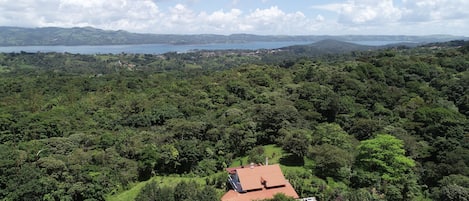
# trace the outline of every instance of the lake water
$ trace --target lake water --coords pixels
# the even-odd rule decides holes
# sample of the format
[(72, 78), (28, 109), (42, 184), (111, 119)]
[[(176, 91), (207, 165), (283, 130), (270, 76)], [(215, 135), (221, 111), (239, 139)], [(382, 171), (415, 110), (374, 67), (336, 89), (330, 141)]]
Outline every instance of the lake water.
[[(13, 52), (19, 53), (20, 51), (32, 53), (41, 52), (56, 52), (63, 53), (65, 52), (79, 54), (115, 54), (124, 53), (147, 54), (161, 54), (169, 52), (177, 52), (182, 53), (197, 50), (218, 50), (237, 49), (246, 50), (269, 49), (274, 49), (288, 46), (308, 44), (314, 43), (316, 41), (289, 41), (287, 42), (260, 42), (240, 43), (206, 44), (182, 45), (160, 44), (129, 45), (109, 45), (91, 46), (87, 45), (81, 46), (6, 46), (0, 47), (0, 52), (8, 53)], [(371, 45), (375, 46), (396, 43), (401, 41), (352, 41), (355, 43), (365, 45)]]

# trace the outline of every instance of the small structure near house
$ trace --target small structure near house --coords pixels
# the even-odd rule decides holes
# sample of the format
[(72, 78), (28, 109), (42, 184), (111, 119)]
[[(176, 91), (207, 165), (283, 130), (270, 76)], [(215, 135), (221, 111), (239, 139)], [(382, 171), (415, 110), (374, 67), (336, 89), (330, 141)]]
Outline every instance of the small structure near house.
[(302, 198), (296, 200), (300, 201), (317, 201), (315, 197), (310, 197), (306, 198)]
[(285, 178), (278, 164), (261, 166), (251, 164), (250, 166), (231, 168), (227, 168), (229, 175), (228, 181), (231, 185), (232, 189), (227, 192), (221, 199), (223, 201), (246, 201), (268, 199), (273, 198), (274, 194), (282, 193), (295, 199), (300, 198), (289, 182)]

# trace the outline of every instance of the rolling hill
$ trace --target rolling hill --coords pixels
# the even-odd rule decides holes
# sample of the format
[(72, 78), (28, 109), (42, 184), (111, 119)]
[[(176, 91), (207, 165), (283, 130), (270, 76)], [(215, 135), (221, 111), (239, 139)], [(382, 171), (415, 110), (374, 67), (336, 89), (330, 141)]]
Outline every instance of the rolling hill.
[(410, 36), (398, 35), (394, 36), (388, 35), (345, 35), (339, 36), (317, 35), (290, 36), (272, 35), (267, 36), (247, 34), (217, 35), (213, 34), (196, 34), (188, 35), (166, 34), (155, 34), (133, 33), (121, 30), (115, 31), (98, 29), (90, 27), (80, 27), (66, 28), (52, 27), (34, 28), (12, 27), (0, 27), (0, 46), (32, 46), (36, 45), (40, 46), (47, 45), (111, 45), (134, 44), (198, 44), (221, 43), (269, 42), (276, 41), (308, 41), (312, 42), (330, 39), (344, 41), (397, 41), (419, 43), (437, 42), (455, 40), (468, 40), (469, 38), (460, 36), (442, 35), (416, 36)]

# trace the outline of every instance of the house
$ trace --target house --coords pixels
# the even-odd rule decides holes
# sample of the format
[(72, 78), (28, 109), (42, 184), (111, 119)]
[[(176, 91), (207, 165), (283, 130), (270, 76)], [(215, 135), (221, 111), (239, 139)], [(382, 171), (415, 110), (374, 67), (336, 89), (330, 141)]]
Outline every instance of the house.
[(232, 189), (227, 192), (221, 199), (223, 201), (247, 201), (267, 199), (273, 198), (275, 194), (281, 193), (294, 198), (300, 198), (289, 182), (285, 178), (278, 164), (270, 165), (263, 165), (265, 166), (251, 164), (251, 165), (245, 167), (227, 168), (229, 175), (228, 180), (231, 185)]

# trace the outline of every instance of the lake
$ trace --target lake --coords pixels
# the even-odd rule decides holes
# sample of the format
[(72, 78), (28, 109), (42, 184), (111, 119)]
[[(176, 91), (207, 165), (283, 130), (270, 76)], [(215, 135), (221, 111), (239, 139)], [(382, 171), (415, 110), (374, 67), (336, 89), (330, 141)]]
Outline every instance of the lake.
[[(310, 44), (316, 41), (288, 41), (286, 42), (260, 42), (238, 43), (227, 43), (205, 44), (182, 45), (162, 44), (127, 45), (106, 45), (92, 46), (88, 45), (80, 46), (4, 46), (0, 47), (0, 52), (7, 53), (15, 52), (18, 53), (22, 51), (30, 53), (43, 52), (56, 52), (63, 53), (65, 52), (79, 54), (115, 54), (124, 53), (147, 54), (161, 54), (169, 52), (175, 52), (182, 53), (197, 50), (220, 50), (237, 49), (246, 50), (269, 49), (274, 49), (288, 46)], [(402, 42), (400, 41), (351, 41), (357, 44), (376, 46)]]

